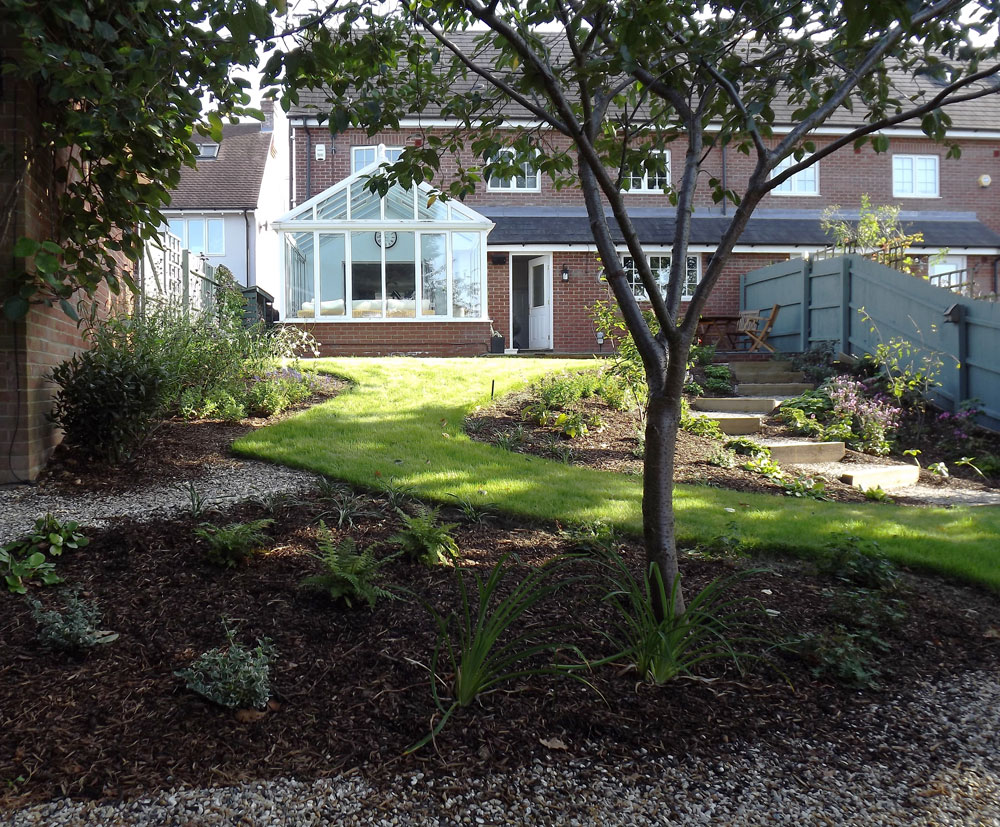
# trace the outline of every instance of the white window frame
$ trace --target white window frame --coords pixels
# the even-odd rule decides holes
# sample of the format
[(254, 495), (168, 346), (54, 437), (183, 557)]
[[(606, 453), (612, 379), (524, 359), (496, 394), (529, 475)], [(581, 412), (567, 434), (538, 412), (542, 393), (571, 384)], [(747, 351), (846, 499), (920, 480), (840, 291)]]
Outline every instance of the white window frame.
[[(813, 197), (820, 195), (820, 183), (819, 160), (811, 166), (793, 175), (771, 190), (772, 194), (780, 196)], [(775, 177), (799, 162), (795, 160), (793, 155), (790, 155), (780, 161), (772, 172), (770, 177)], [(803, 160), (809, 156), (804, 156)]]
[[(190, 236), (189, 229), (190, 220), (203, 221), (205, 225), (205, 251), (190, 251), (196, 255), (215, 256), (225, 256), (226, 237), (225, 224), (225, 219), (208, 216), (202, 216), (192, 218), (168, 217), (168, 230), (171, 222), (179, 222), (182, 226), (182, 231), (179, 236), (182, 248), (190, 250), (189, 243)], [(222, 226), (221, 238), (222, 244), (221, 249), (208, 251), (209, 227), (209, 222), (219, 222)]]
[[(894, 154), (891, 159), (892, 167), (893, 198), (940, 198), (940, 157), (935, 155), (901, 154)], [(934, 192), (918, 192), (917, 175), (917, 167), (918, 161), (934, 160)], [(903, 190), (897, 175), (897, 162), (908, 162), (910, 169), (910, 173), (913, 186), (910, 190)]]
[[(650, 186), (649, 177), (649, 171), (644, 169), (641, 178), (641, 186), (635, 186), (634, 183), (639, 177), (627, 171), (623, 178), (621, 191), (627, 193), (657, 193), (662, 194), (665, 192), (665, 188), (661, 186)], [(665, 175), (667, 187), (671, 185), (672, 181), (671, 174), (671, 155), (670, 150), (656, 150), (650, 153), (652, 155), (660, 155), (664, 156), (665, 164), (664, 177)], [(629, 187), (625, 186), (626, 182), (629, 182)]]
[[(534, 186), (517, 186), (517, 175), (510, 178), (499, 179), (491, 175), (487, 181), (487, 192), (526, 192), (539, 193), (541, 189), (541, 176), (537, 168), (530, 168), (530, 175), (534, 177)], [(503, 147), (498, 152), (514, 156), (515, 150), (511, 147)], [(523, 164), (525, 181), (529, 179), (529, 172), (530, 162), (526, 161)]]
[(218, 157), (219, 147), (219, 143), (205, 143), (197, 144), (198, 147), (197, 160), (211, 159), (215, 159)]
[[(622, 254), (622, 262), (630, 285), (637, 301), (648, 301), (649, 298), (634, 266), (632, 256)], [(647, 253), (647, 260), (654, 271), (659, 270), (665, 273), (662, 284), (666, 289), (672, 252), (668, 250), (654, 250)], [(700, 283), (703, 276), (701, 254), (689, 252), (687, 258), (694, 259), (695, 264), (696, 278), (695, 286)], [(693, 296), (693, 290), (688, 291), (690, 286), (686, 278), (681, 295), (681, 300), (690, 300)]]
[[(351, 175), (366, 167), (369, 164), (358, 165), (357, 160), (357, 155), (363, 151), (371, 151), (375, 154), (372, 163), (378, 156), (378, 146), (374, 145), (360, 145), (351, 147)], [(390, 164), (395, 162), (403, 151), (405, 147), (401, 146), (385, 146), (385, 152), (387, 160)], [(394, 153), (396, 157), (389, 157)]]

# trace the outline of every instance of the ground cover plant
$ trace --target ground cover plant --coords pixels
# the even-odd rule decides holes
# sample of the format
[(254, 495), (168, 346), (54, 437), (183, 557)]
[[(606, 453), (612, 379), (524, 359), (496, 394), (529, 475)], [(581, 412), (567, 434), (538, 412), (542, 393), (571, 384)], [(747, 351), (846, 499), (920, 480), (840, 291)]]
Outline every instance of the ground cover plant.
[[(587, 362), (453, 359), (447, 360), (398, 358), (379, 360), (322, 360), (315, 366), (351, 382), (351, 390), (298, 416), (249, 433), (232, 446), (237, 453), (316, 471), (364, 487), (376, 488), (390, 481), (427, 500), (447, 506), (455, 495), (475, 503), (490, 503), (510, 514), (535, 519), (583, 524), (600, 520), (633, 537), (641, 531), (641, 482), (635, 475), (602, 472), (524, 453), (498, 450), (495, 445), (471, 440), (462, 427), (477, 406), (488, 405), (493, 381), (500, 395), (550, 371), (588, 368)], [(860, 493), (854, 502), (823, 502), (810, 497), (775, 497), (749, 491), (734, 491), (708, 486), (678, 486), (678, 535), (683, 546), (696, 547), (707, 538), (725, 535), (729, 523), (736, 518), (747, 549), (795, 548), (801, 554), (820, 554), (831, 538), (848, 531), (879, 543), (884, 553), (898, 563), (927, 568), (995, 586), (1000, 584), (995, 538), (1000, 532), (1000, 508), (901, 509), (865, 501)], [(519, 409), (515, 421), (523, 427)]]
[[(821, 572), (814, 562), (702, 550), (684, 557), (686, 585), (693, 594), (736, 573), (730, 597), (764, 609), (758, 629), (726, 639), (741, 656), (742, 675), (730, 659), (704, 661), (691, 669), (699, 680), (644, 682), (605, 633), (613, 629), (614, 606), (599, 597), (610, 589), (594, 554), (565, 563), (558, 577), (542, 576), (552, 561), (579, 552), (577, 542), (554, 527), (498, 515), (486, 524), (467, 522), (452, 529), (463, 556), (454, 568), (413, 566), (397, 558), (381, 568), (387, 580), (405, 587), (399, 598), (352, 608), (300, 583), (317, 572), (318, 523), (327, 507), (319, 491), (300, 494), (273, 517), (258, 500), (222, 507), (216, 518), (221, 525), (271, 519), (269, 551), (236, 568), (217, 568), (198, 554), (197, 519), (186, 513), (147, 522), (120, 520), (92, 534), (91, 545), (58, 559), (64, 577), (101, 604), (101, 627), (120, 633), (119, 639), (74, 660), (38, 645), (29, 602), (9, 594), (0, 607), (0, 707), (9, 712), (0, 746), (0, 806), (60, 796), (113, 799), (181, 784), (198, 786), (289, 776), (304, 780), (358, 767), (368, 777), (419, 768), (429, 774), (449, 768), (471, 777), (502, 765), (515, 767), (552, 759), (551, 743), (558, 739), (568, 760), (586, 757), (599, 744), (604, 755), (626, 767), (640, 747), (649, 755), (685, 754), (693, 760), (717, 761), (733, 742), (751, 741), (762, 749), (781, 749), (778, 733), (833, 739), (860, 762), (868, 758), (865, 736), (869, 710), (884, 698), (882, 686), (905, 692), (934, 677), (997, 668), (1000, 656), (989, 630), (1000, 628), (996, 596), (901, 572), (881, 605), (855, 593), (885, 579), (882, 564), (867, 566), (849, 548)], [(812, 674), (819, 663), (808, 649), (779, 644), (846, 624), (845, 615), (861, 617), (861, 605), (876, 636), (889, 647), (874, 688), (857, 690), (850, 669)], [(429, 734), (443, 715), (432, 692), (431, 662), (439, 643), (436, 692), (445, 711), (459, 698), (447, 645), (425, 604), (447, 619), (457, 655), (461, 640), (496, 640), (485, 652), (485, 673), (470, 669), (462, 697), (476, 700), (456, 709), (433, 741), (406, 758), (404, 752)], [(352, 527), (328, 528), (334, 545), (353, 540), (359, 548), (386, 547), (400, 523), (378, 491), (354, 491), (367, 508)], [(482, 638), (499, 608), (534, 578), (552, 590)], [(637, 584), (644, 567), (642, 546), (624, 534), (614, 550)], [(585, 662), (584, 683), (568, 680), (550, 667)], [(461, 577), (468, 591), (471, 636), (462, 639)], [(501, 649), (526, 634), (523, 656), (505, 665)], [(485, 613), (479, 613), (480, 589), (500, 570)], [(566, 644), (556, 651), (529, 650), (545, 643)], [(898, 738), (919, 737), (899, 721)], [(492, 683), (476, 692), (477, 673)], [(459, 508), (442, 506), (446, 520)]]

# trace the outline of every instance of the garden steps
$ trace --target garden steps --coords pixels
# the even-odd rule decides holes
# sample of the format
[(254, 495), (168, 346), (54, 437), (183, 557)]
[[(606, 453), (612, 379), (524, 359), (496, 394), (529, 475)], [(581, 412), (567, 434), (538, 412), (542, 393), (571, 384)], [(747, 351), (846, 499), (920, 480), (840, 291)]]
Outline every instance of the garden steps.
[(730, 436), (735, 436), (759, 433), (763, 426), (765, 415), (730, 411), (708, 411), (701, 414), (703, 418), (716, 422), (723, 433)]
[(866, 464), (862, 465), (849, 463), (833, 462), (827, 463), (810, 464), (799, 469), (807, 472), (837, 479), (846, 484), (863, 491), (871, 489), (880, 488), (887, 491), (900, 488), (908, 488), (918, 483), (920, 471), (919, 466), (908, 464)]
[(772, 459), (780, 465), (800, 465), (822, 463), (834, 464), (839, 462), (846, 453), (846, 445), (842, 442), (820, 442), (803, 439), (763, 439), (759, 442), (770, 450)]
[[(727, 364), (730, 370), (738, 383), (752, 383), (782, 381), (802, 381), (802, 372), (795, 371), (790, 360), (770, 360), (759, 362), (742, 362), (734, 361)], [(791, 379), (787, 378), (790, 373), (794, 375)]]
[(691, 401), (691, 408), (696, 411), (759, 414), (769, 415), (774, 412), (783, 400), (773, 397), (754, 397), (738, 396), (736, 397), (699, 397)]
[(774, 396), (796, 396), (815, 388), (814, 384), (802, 382), (756, 383), (741, 383), (736, 386), (736, 394), (743, 396), (769, 397)]

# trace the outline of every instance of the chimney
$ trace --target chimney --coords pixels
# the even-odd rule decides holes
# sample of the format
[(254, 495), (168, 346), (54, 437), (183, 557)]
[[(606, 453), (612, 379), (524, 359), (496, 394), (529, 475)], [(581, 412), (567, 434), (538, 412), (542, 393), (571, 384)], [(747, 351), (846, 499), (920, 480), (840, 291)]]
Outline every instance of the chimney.
[(262, 133), (268, 133), (273, 132), (274, 124), (274, 102), (273, 98), (269, 98), (262, 100), (260, 108), (265, 117), (260, 129)]

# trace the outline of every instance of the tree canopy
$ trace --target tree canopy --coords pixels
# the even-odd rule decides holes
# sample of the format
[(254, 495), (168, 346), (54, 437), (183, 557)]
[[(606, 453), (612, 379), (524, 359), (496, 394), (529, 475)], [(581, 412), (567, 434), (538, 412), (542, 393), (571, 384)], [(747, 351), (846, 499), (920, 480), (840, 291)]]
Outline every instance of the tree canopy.
[[(0, 9), (4, 81), (22, 82), (38, 103), (39, 124), (25, 124), (35, 143), (25, 147), (6, 147), (4, 162), (11, 170), (15, 189), (22, 187), (33, 164), (52, 171), (57, 189), (54, 201), (54, 227), (50, 238), (6, 237), (27, 267), (4, 276), (0, 296), (7, 318), (22, 318), (32, 302), (60, 302), (68, 314), (76, 316), (70, 299), (80, 290), (90, 295), (104, 282), (116, 293), (123, 284), (133, 287), (118, 255), (137, 261), (146, 240), (153, 237), (164, 220), (160, 210), (169, 203), (169, 190), (177, 184), (182, 165), (194, 165), (195, 149), (190, 139), (195, 129), (219, 139), (223, 118), (260, 114), (249, 107), (248, 82), (231, 77), (231, 68), (256, 64), (259, 46), (273, 36), (275, 1), (234, 3), (229, 0), (62, 0), (50, 4), (28, 0), (5, 0)], [(0, 229), (14, 236), (13, 204), (5, 201)]]

